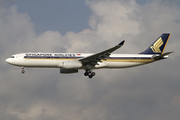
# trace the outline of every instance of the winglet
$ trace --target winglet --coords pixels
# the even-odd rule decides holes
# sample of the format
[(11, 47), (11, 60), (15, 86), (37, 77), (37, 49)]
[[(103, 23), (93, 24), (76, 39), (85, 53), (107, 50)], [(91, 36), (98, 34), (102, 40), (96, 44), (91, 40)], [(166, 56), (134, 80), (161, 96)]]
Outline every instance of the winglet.
[(124, 39), (122, 42), (117, 45), (121, 45), (120, 46), (124, 45), (125, 41)]

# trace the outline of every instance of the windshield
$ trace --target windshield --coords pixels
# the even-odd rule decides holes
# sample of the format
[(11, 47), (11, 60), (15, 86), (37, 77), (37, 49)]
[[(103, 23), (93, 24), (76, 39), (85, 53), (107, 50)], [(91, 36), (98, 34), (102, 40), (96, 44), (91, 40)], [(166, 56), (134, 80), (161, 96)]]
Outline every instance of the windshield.
[(16, 58), (13, 56), (11, 56), (11, 58)]

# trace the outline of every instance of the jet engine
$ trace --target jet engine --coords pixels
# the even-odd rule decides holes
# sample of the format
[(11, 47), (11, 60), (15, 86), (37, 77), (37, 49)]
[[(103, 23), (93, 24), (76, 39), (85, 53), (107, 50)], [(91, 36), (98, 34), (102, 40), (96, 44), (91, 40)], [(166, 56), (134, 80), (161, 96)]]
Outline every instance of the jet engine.
[(62, 64), (63, 68), (68, 69), (77, 69), (82, 67), (82, 63), (78, 61), (64, 61)]

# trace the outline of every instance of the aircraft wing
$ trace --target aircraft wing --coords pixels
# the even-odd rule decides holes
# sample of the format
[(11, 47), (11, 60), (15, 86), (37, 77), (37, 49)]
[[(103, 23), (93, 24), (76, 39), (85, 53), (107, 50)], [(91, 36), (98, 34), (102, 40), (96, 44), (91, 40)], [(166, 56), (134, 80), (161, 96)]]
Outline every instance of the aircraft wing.
[(82, 58), (81, 58), (77, 60), (81, 61), (84, 65), (89, 64), (93, 66), (98, 65), (97, 61), (98, 62), (103, 62), (100, 60), (106, 60), (106, 58), (108, 58), (111, 53), (119, 48), (123, 45), (125, 41), (123, 40), (122, 42), (115, 46), (111, 48), (106, 50), (92, 55)]

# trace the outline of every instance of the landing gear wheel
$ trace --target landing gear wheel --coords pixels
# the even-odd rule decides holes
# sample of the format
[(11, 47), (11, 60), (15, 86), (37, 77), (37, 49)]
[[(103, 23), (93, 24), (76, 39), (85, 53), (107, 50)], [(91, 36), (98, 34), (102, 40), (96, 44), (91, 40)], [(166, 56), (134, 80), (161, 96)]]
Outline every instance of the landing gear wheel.
[(84, 76), (88, 76), (88, 72), (86, 72), (85, 71)]
[(95, 72), (91, 72), (91, 74), (90, 72), (88, 76), (90, 77), (88, 78), (93, 78), (91, 77), (95, 76)]
[(94, 76), (90, 75), (89, 74), (89, 78), (92, 78)]
[(25, 70), (22, 70), (21, 73), (24, 74), (25, 72)]
[(94, 76), (95, 76), (95, 72), (92, 72), (91, 75)]
[(88, 78), (93, 78), (91, 77), (95, 76), (95, 72), (93, 72), (90, 70), (86, 70), (86, 73), (85, 71), (84, 75), (90, 77)]
[(86, 76), (90, 75), (91, 71), (90, 70), (86, 70), (86, 73), (85, 71), (84, 76)]
[(22, 69), (21, 73), (24, 74), (25, 72), (24, 67), (21, 67)]

